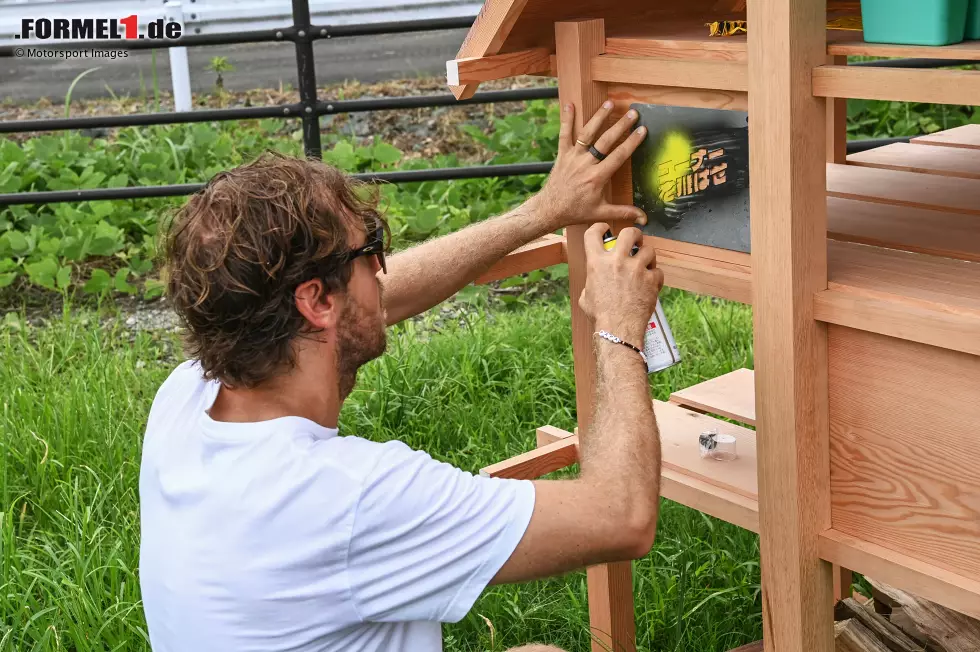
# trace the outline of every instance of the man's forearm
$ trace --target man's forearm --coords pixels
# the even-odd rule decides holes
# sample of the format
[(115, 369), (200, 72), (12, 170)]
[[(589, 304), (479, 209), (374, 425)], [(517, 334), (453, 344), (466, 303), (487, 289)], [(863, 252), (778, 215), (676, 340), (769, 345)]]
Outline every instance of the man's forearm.
[[(582, 434), (580, 454), (581, 478), (599, 483), (608, 492), (630, 502), (631, 507), (653, 511), (649, 515), (655, 523), (659, 499), (660, 439), (649, 393), (646, 368), (640, 356), (623, 345), (596, 339), (597, 363), (596, 406), (594, 419), (587, 433)], [(642, 335), (623, 333), (632, 344), (642, 345)]]
[(505, 255), (525, 244), (549, 232), (550, 220), (541, 218), (540, 212), (543, 208), (538, 197), (533, 197), (519, 207), (505, 214), (416, 246), (392, 256), (388, 262), (388, 273), (381, 277), (384, 289), (384, 301), (389, 326), (425, 311), (450, 297), (490, 268)]

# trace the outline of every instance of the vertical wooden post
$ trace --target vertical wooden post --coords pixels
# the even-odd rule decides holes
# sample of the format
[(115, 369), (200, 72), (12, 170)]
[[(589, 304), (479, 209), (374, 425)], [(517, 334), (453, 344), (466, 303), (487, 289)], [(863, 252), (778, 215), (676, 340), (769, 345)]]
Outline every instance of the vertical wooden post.
[[(560, 102), (574, 104), (576, 134), (607, 98), (606, 84), (592, 81), (591, 58), (604, 53), (605, 41), (604, 23), (601, 19), (556, 23), (556, 53)], [(632, 652), (635, 648), (635, 627), (632, 590), (632, 573), (630, 561), (592, 567), (587, 570), (589, 597), (590, 622), (593, 639), (592, 652)], [(586, 275), (584, 244), (585, 226), (573, 226), (566, 229), (572, 316), (572, 338), (575, 369), (578, 428), (582, 436), (587, 436), (593, 414), (596, 373), (592, 334), (595, 327), (577, 304), (585, 285)]]
[[(843, 98), (832, 98), (826, 100), (826, 111), (827, 121), (826, 125), (827, 145), (826, 157), (828, 163), (845, 164), (847, 153), (846, 149), (847, 139), (846, 125), (847, 115), (847, 100)], [(851, 596), (851, 586), (853, 582), (853, 575), (850, 570), (834, 564), (832, 569), (833, 579), (833, 594), (832, 599), (833, 603)], [(847, 56), (827, 56), (828, 65), (847, 65)]]
[[(842, 164), (846, 163), (846, 134), (847, 100), (842, 98), (835, 98), (826, 100), (827, 108), (826, 112), (827, 120), (826, 126), (827, 142), (827, 162)], [(847, 56), (828, 56), (826, 62), (830, 65), (847, 65)]]
[(833, 648), (831, 566), (818, 557), (818, 533), (830, 527), (827, 351), (826, 328), (813, 319), (813, 293), (827, 287), (826, 254), (826, 135), (812, 126), (826, 123), (826, 102), (812, 95), (811, 70), (826, 62), (826, 0), (749, 0), (747, 19), (752, 31), (749, 41), (749, 89), (753, 294), (757, 412), (764, 632), (766, 648), (780, 652), (830, 652)]

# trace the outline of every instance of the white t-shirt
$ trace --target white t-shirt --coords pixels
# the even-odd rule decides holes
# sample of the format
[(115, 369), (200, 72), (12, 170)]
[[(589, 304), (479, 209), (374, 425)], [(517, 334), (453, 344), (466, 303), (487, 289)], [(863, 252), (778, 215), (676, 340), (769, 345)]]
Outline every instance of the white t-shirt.
[(460, 621), (517, 546), (533, 512), (534, 490), (532, 482), (481, 478), (462, 471), (396, 441), (381, 443), (345, 436), (299, 416), (254, 423), (215, 422), (207, 414), (220, 386), (203, 380), (196, 362), (180, 364), (160, 389), (152, 406), (144, 442), (140, 481), (141, 521), (140, 582), (151, 643), (154, 652), (345, 651), (428, 652), (442, 650), (441, 622)]

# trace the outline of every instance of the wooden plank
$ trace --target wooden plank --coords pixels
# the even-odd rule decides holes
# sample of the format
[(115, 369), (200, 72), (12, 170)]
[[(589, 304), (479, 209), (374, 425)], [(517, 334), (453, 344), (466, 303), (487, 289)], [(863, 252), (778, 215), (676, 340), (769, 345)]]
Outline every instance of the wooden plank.
[(818, 534), (829, 527), (826, 328), (812, 317), (813, 294), (827, 287), (826, 171), (820, 163), (826, 160), (826, 133), (813, 127), (826, 124), (826, 103), (811, 96), (811, 71), (826, 61), (826, 0), (753, 0), (750, 9), (749, 70), (750, 160), (753, 188), (751, 195), (754, 344), (759, 442), (759, 492), (764, 641), (778, 652), (829, 652), (833, 649), (831, 568), (818, 557)]
[(929, 135), (916, 137), (910, 141), (914, 144), (919, 144), (952, 147), (957, 148), (980, 149), (980, 124), (969, 124)]
[(874, 636), (872, 632), (856, 619), (850, 619), (835, 624), (835, 652), (889, 652), (888, 648)]
[(828, 196), (904, 206), (942, 210), (980, 216), (980, 180), (951, 178), (929, 174), (845, 165), (827, 164), (827, 192)]
[(747, 62), (747, 40), (745, 35), (738, 35), (727, 38), (715, 38), (708, 36), (708, 32), (702, 21), (666, 21), (650, 35), (632, 37), (624, 36), (607, 38), (606, 53), (614, 55), (646, 57), (661, 59), (703, 60), (737, 62)]
[(550, 234), (519, 248), (507, 255), (474, 281), (477, 284), (483, 284), (566, 262), (564, 247), (565, 240), (563, 236)]
[(753, 426), (755, 425), (755, 391), (754, 372), (749, 369), (738, 369), (723, 375), (675, 392), (670, 395), (669, 401), (682, 407), (735, 420)]
[[(751, 500), (757, 500), (759, 495), (757, 468), (756, 433), (749, 429), (688, 410), (668, 402), (654, 401), (654, 408), (661, 436), (662, 464), (663, 469), (670, 469), (722, 489), (742, 496)], [(736, 436), (738, 459), (731, 461), (720, 461), (700, 456), (699, 435), (709, 429), (716, 429), (720, 432)]]
[(487, 477), (525, 479), (535, 479), (557, 470), (567, 467), (577, 462), (578, 458), (578, 438), (572, 436), (488, 466), (480, 470), (480, 476)]
[(616, 104), (617, 112), (625, 113), (632, 103), (662, 104), (662, 105), (747, 111), (748, 106), (747, 93), (739, 91), (723, 91), (715, 89), (699, 89), (669, 86), (639, 86), (610, 83), (608, 87), (609, 96)]
[(929, 642), (928, 647), (932, 650), (942, 650), (942, 652), (975, 652), (980, 649), (980, 620), (972, 618), (921, 597), (911, 594), (868, 577), (876, 595), (886, 595), (890, 603), (894, 605), (893, 609), (901, 608), (915, 624), (916, 630), (923, 633)]
[[(662, 452), (661, 495), (666, 498), (758, 533), (758, 490), (756, 440), (754, 431), (709, 417), (669, 403), (653, 401), (661, 437)], [(701, 459), (698, 439), (702, 431), (712, 429), (736, 436), (739, 459), (729, 462)], [(574, 434), (547, 425), (538, 430), (541, 444), (550, 444), (570, 440)]]
[(952, 70), (886, 68), (821, 65), (812, 70), (812, 93), (818, 97), (847, 98), (949, 104), (980, 105), (980, 77), (972, 71)]
[(828, 53), (833, 55), (852, 56), (861, 56), (940, 59), (980, 61), (980, 41), (965, 41), (960, 43), (944, 46), (927, 46), (875, 43), (869, 43), (852, 37), (840, 31), (835, 31), (828, 35)]
[(821, 557), (853, 569), (869, 577), (903, 587), (909, 591), (972, 617), (980, 618), (980, 581), (960, 575), (885, 547), (859, 539), (831, 528), (819, 536)]
[[(497, 54), (529, 0), (487, 0), (484, 4), (462, 44), (456, 58), (463, 59)], [(471, 83), (450, 87), (455, 97), (460, 100), (471, 98), (478, 88), (478, 84)]]
[(552, 443), (562, 440), (575, 434), (549, 425), (537, 428), (536, 433), (536, 446), (539, 448)]
[(976, 424), (980, 419), (980, 357), (843, 327), (829, 327), (830, 482), (833, 529), (980, 581), (980, 460), (969, 452), (977, 446)]
[[(575, 105), (575, 134), (580, 132), (586, 120), (592, 117), (606, 99), (606, 85), (595, 81), (592, 66), (593, 59), (604, 52), (605, 28), (602, 20), (559, 22), (554, 25), (560, 103)], [(592, 651), (597, 652), (610, 649), (631, 652), (635, 649), (635, 627), (632, 590), (632, 571), (630, 562), (618, 562), (587, 570), (590, 622), (593, 633)], [(596, 372), (592, 346), (593, 323), (580, 308), (577, 299), (584, 288), (586, 277), (584, 239), (585, 225), (577, 225), (566, 228), (566, 249), (569, 266), (569, 285), (572, 302), (572, 339), (576, 387), (576, 406), (581, 436), (588, 436), (593, 409)]]
[[(701, 257), (677, 253), (667, 250), (657, 250), (657, 265), (663, 272), (667, 286), (749, 304), (752, 300), (752, 273), (749, 267)], [(649, 238), (656, 239), (645, 235), (644, 242)]]
[(829, 289), (815, 294), (813, 307), (815, 318), (822, 321), (958, 351), (980, 355), (980, 264), (849, 243), (831, 242), (829, 247)]
[(661, 475), (661, 495), (665, 498), (746, 529), (758, 533), (759, 527), (758, 501), (702, 481), (692, 476), (669, 469), (663, 469)]
[(921, 652), (921, 647), (898, 628), (893, 625), (885, 618), (877, 614), (871, 609), (858, 603), (854, 598), (848, 596), (835, 606), (835, 620), (855, 619), (875, 634), (876, 638), (886, 645), (891, 652)]
[(946, 176), (973, 179), (980, 179), (980, 152), (965, 148), (943, 147), (931, 147), (907, 143), (895, 143), (847, 156), (847, 164)]
[(747, 92), (747, 69), (744, 63), (673, 60), (607, 55), (594, 57), (591, 69), (596, 80), (613, 83), (660, 86), (670, 86)]
[(447, 61), (447, 81), (450, 86), (459, 86), (465, 84), (472, 84), (522, 75), (546, 73), (551, 70), (551, 52), (544, 48), (534, 48), (504, 54), (465, 58)]
[(834, 240), (864, 244), (957, 259), (980, 262), (980, 221), (976, 216), (933, 210), (829, 197), (827, 201), (828, 237)]

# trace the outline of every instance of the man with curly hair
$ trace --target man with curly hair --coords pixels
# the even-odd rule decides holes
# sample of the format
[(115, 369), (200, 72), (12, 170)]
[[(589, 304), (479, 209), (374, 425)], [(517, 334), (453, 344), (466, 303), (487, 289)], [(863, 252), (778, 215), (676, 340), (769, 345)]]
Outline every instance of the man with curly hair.
[[(624, 229), (613, 252), (603, 249), (602, 236), (611, 220), (646, 221), (639, 208), (607, 204), (603, 188), (646, 135), (632, 111), (606, 131), (602, 129), (612, 107), (608, 102), (573, 139), (573, 106), (563, 106), (559, 157), (543, 190), (514, 211), (386, 258), (387, 228), (367, 190), (325, 164), (272, 155), (216, 176), (182, 208), (169, 227), (166, 244), (168, 297), (183, 322), (189, 361), (179, 366), (159, 389), (150, 413), (142, 452), (140, 578), (150, 641), (155, 652), (293, 651), (434, 651), (442, 649), (441, 623), (461, 620), (488, 584), (526, 581), (598, 563), (644, 556), (653, 543), (658, 513), (660, 450), (642, 356), (627, 346), (596, 337), (594, 343), (599, 375), (593, 424), (580, 443), (581, 474), (572, 480), (533, 482), (475, 477), (396, 441), (380, 443), (338, 433), (338, 416), (362, 365), (384, 353), (385, 328), (444, 301), (519, 246), (570, 224), (596, 223), (585, 235), (588, 279), (579, 303), (600, 328), (639, 348), (663, 280), (650, 247), (629, 253), (642, 239), (637, 228)], [(558, 649), (535, 644), (520, 649), (541, 652)]]

